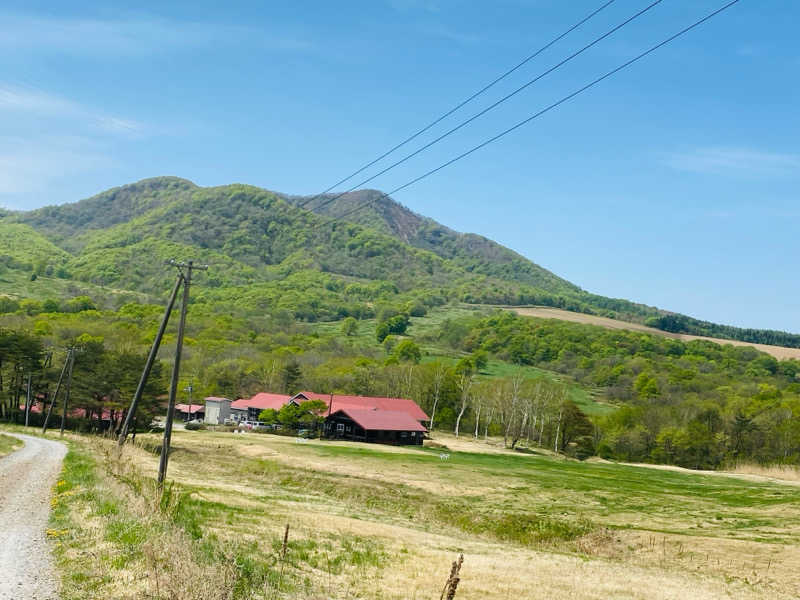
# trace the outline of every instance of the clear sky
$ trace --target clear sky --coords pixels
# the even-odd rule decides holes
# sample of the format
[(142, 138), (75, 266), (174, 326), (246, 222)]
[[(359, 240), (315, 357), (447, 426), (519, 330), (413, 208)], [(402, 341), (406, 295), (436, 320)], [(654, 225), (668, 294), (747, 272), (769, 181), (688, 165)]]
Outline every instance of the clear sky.
[[(110, 187), (157, 175), (178, 175), (204, 186), (241, 182), (289, 193), (312, 194), (326, 188), (461, 100), (603, 3), (599, 0), (408, 0), (257, 2), (176, 1), (52, 2), (6, 0), (0, 9), (0, 204), (17, 210), (78, 200)], [(458, 230), (481, 232), (592, 292), (639, 301), (722, 323), (800, 331), (800, 37), (800, 3), (795, 0), (742, 0), (738, 5), (636, 65), (478, 153), (399, 194), (395, 199)], [(664, 0), (659, 6), (470, 126), (368, 186), (388, 190), (544, 107), (724, 3), (720, 0)], [(546, 69), (647, 4), (647, 0), (617, 0), (609, 8), (443, 124), (455, 124)]]

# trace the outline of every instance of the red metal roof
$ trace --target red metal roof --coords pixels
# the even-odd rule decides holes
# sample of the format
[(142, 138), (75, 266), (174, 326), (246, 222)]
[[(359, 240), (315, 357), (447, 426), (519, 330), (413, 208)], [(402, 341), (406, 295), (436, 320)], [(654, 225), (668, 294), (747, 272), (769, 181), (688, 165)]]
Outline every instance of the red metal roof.
[[(87, 418), (88, 412), (85, 408), (71, 408), (68, 412), (70, 418)], [(44, 413), (46, 407), (44, 402), (36, 401), (31, 403), (30, 410), (31, 414), (37, 414)], [(106, 408), (102, 408), (101, 420), (111, 420), (111, 411)], [(58, 406), (54, 406), (52, 414), (58, 416), (62, 415), (60, 402)], [(18, 409), (24, 413), (25, 409), (25, 405), (21, 404)], [(117, 411), (118, 415), (124, 414), (124, 411)]]
[(290, 399), (289, 395), (269, 393), (259, 393), (248, 399), (240, 399), (232, 402), (231, 407), (233, 409), (245, 410), (249, 408), (254, 408), (262, 410), (271, 409), (280, 410)]
[(194, 414), (198, 412), (204, 412), (204, 405), (192, 404), (190, 405), (179, 403), (175, 405), (175, 409), (179, 411), (184, 413), (188, 412), (190, 414)]
[(425, 432), (428, 430), (423, 426), (408, 413), (400, 411), (389, 411), (377, 409), (351, 408), (341, 408), (334, 411), (334, 414), (342, 413), (350, 418), (365, 430), (371, 431), (375, 430), (392, 431), (408, 431)]
[(429, 417), (413, 400), (404, 398), (371, 397), (343, 395), (334, 394), (332, 408), (330, 407), (331, 395), (311, 392), (301, 392), (293, 398), (297, 401), (298, 396), (302, 396), (309, 400), (321, 400), (334, 412), (340, 409), (378, 409), (382, 411), (401, 412), (409, 415), (416, 421), (428, 421)]

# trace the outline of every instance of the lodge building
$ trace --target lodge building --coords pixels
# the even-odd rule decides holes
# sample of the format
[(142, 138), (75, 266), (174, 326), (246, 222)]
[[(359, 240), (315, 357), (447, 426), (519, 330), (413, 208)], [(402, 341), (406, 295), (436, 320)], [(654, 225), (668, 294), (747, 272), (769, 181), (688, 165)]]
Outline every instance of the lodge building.
[(251, 398), (232, 401), (224, 398), (210, 397), (206, 399), (206, 422), (214, 424), (229, 422), (256, 421), (261, 411), (269, 408), (277, 410), (290, 403), (297, 405), (310, 400), (319, 400), (325, 404), (322, 434), (326, 438), (401, 445), (422, 445), (427, 429), (425, 425), (429, 420), (428, 416), (412, 399), (400, 398), (374, 397), (315, 393), (304, 391), (292, 396), (260, 392)]

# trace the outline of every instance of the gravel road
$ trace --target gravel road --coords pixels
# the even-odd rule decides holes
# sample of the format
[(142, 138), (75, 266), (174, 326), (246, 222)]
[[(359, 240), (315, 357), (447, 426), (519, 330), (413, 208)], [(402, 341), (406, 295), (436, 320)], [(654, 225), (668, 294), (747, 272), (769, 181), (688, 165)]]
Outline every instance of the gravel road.
[(57, 480), (66, 448), (63, 444), (26, 435), (8, 434), (25, 441), (25, 446), (0, 460), (0, 600), (57, 600), (58, 588), (49, 546), (45, 537), (50, 508), (51, 489)]

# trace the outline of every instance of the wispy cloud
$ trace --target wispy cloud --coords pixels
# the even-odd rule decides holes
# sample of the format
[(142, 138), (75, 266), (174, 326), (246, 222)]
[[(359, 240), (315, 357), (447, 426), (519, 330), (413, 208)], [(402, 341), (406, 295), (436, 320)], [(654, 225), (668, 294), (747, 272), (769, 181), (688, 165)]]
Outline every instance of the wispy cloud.
[(82, 121), (90, 127), (106, 133), (136, 136), (144, 134), (147, 128), (144, 124), (135, 120), (107, 114), (92, 107), (36, 88), (17, 86), (0, 82), (0, 124), (5, 118), (14, 118), (14, 115), (28, 115), (36, 118), (75, 119)]
[(752, 176), (769, 176), (788, 175), (800, 173), (800, 154), (772, 152), (740, 147), (706, 147), (684, 152), (674, 153), (665, 158), (665, 163), (669, 166), (678, 170), (701, 173)]
[(212, 47), (222, 44), (248, 44), (279, 51), (298, 51), (311, 49), (315, 44), (304, 37), (247, 25), (176, 21), (155, 16), (132, 15), (127, 18), (114, 20), (106, 19), (43, 17), (12, 13), (0, 15), (0, 47), (12, 48), (16, 51), (50, 52), (54, 50), (75, 54), (88, 54), (98, 59), (110, 56), (136, 56), (149, 55), (167, 50), (190, 49), (206, 46)]
[(800, 219), (800, 210), (796, 209), (776, 207), (778, 208), (772, 208), (762, 204), (755, 206), (743, 206), (727, 209), (721, 209), (702, 212), (702, 216), (713, 219), (726, 220), (745, 220), (749, 222), (754, 222), (766, 219)]
[(388, 3), (391, 8), (398, 12), (418, 12), (437, 13), (441, 11), (440, 3), (436, 0), (388, 0)]
[(66, 97), (29, 86), (12, 85), (0, 82), (0, 186), (0, 204), (14, 208), (25, 208), (23, 204), (50, 190), (56, 189), (69, 179), (81, 174), (106, 170), (116, 165), (109, 156), (111, 151), (119, 145), (156, 134), (155, 128), (133, 119), (112, 114)]
[(426, 24), (417, 26), (417, 31), (422, 34), (431, 37), (444, 39), (448, 41), (455, 42), (461, 44), (472, 44), (485, 40), (484, 36), (472, 33), (459, 31), (441, 24)]
[(114, 163), (96, 140), (74, 136), (47, 135), (33, 138), (0, 137), (0, 204), (13, 208), (26, 208), (15, 203), (15, 198), (24, 197), (45, 193), (65, 177), (73, 177), (77, 174), (110, 168)]

